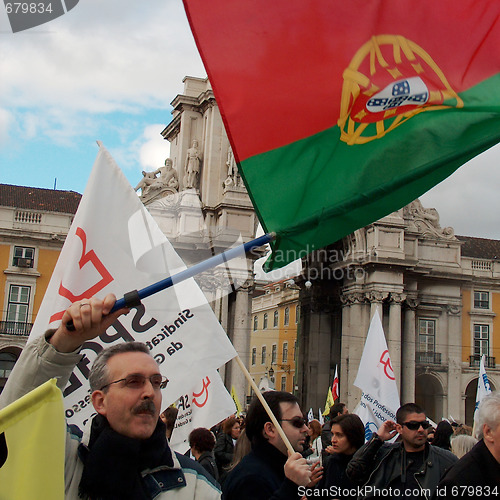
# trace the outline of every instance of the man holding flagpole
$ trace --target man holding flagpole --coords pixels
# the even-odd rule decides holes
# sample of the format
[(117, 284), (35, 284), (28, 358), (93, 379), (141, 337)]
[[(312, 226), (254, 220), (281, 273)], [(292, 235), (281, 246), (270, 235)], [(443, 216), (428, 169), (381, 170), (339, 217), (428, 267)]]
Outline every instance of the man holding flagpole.
[[(139, 342), (123, 342), (102, 350), (93, 363), (89, 376), (91, 401), (96, 412), (83, 435), (68, 428), (65, 457), (65, 499), (88, 498), (132, 500), (164, 499), (195, 500), (220, 499), (221, 493), (217, 484), (197, 463), (170, 450), (166, 437), (164, 424), (159, 418), (162, 399), (161, 389), (169, 382), (162, 374), (147, 345)], [(114, 295), (109, 294), (102, 300), (95, 297), (75, 302), (64, 312), (60, 325), (27, 344), (15, 366), (0, 397), (0, 407), (4, 407), (50, 378), (57, 377), (59, 389), (64, 389), (74, 367), (82, 358), (80, 351), (81, 346), (106, 331), (127, 308), (110, 313), (115, 301)], [(72, 328), (67, 327), (71, 320)]]

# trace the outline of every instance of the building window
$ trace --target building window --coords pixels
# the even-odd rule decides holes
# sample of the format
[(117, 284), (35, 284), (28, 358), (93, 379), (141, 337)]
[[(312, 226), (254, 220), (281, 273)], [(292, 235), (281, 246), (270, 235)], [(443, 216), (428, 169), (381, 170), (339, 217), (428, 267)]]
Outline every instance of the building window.
[(287, 326), (289, 325), (289, 307), (286, 307), (284, 311), (284, 325)]
[(489, 356), (489, 325), (483, 324), (474, 324), (474, 345), (473, 347), (475, 356), (481, 357), (482, 355)]
[(268, 325), (268, 314), (266, 313), (264, 313), (263, 320), (263, 329), (267, 329)]
[(14, 285), (10, 285), (9, 298), (7, 309), (7, 322), (23, 323), (23, 324), (27, 322), (28, 316), (30, 296), (30, 286)]
[(279, 315), (279, 314), (278, 310), (275, 310), (274, 312), (273, 327), (278, 327)]
[(281, 389), (279, 389), (283, 392), (286, 391), (286, 386), (287, 378), (285, 374), (281, 379)]
[(295, 323), (297, 324), (299, 320), (299, 318), (300, 310), (298, 304), (295, 309)]
[(256, 364), (257, 348), (255, 347), (252, 348), (251, 360), (251, 364), (254, 365)]
[(488, 309), (490, 308), (489, 301), (489, 292), (481, 291), (474, 291), (474, 308), (477, 309)]
[(266, 361), (266, 345), (262, 346), (261, 357), (261, 364), (264, 365), (265, 365)]
[(272, 364), (277, 362), (277, 344), (273, 344), (272, 347), (272, 355), (271, 364)]
[(253, 321), (253, 329), (255, 332), (258, 328), (258, 316), (254, 316)]
[(287, 362), (288, 358), (288, 342), (284, 342), (283, 344), (282, 351), (282, 362), (285, 363)]
[(436, 324), (435, 320), (425, 319), (419, 319), (419, 330), (418, 347), (418, 351), (427, 353), (435, 351), (435, 336)]
[(35, 249), (30, 247), (25, 247), (15, 246), (14, 249), (13, 262), (13, 266), (25, 268), (34, 268), (34, 261)]

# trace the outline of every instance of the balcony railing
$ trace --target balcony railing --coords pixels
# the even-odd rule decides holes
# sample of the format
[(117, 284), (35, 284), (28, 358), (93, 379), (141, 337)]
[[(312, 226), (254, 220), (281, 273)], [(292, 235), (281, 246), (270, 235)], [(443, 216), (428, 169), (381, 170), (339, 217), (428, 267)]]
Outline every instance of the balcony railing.
[(0, 321), (0, 334), (16, 335), (21, 336), (27, 336), (29, 335), (33, 325), (33, 323), (20, 322), (8, 321)]
[[(480, 365), (481, 357), (483, 356), (479, 355), (471, 355), (469, 358), (469, 366), (478, 368)], [(496, 361), (495, 357), (493, 357), (485, 356), (485, 367), (488, 368), (495, 368), (496, 366)]]
[(435, 352), (416, 352), (416, 363), (425, 364), (440, 365), (441, 363), (441, 353)]

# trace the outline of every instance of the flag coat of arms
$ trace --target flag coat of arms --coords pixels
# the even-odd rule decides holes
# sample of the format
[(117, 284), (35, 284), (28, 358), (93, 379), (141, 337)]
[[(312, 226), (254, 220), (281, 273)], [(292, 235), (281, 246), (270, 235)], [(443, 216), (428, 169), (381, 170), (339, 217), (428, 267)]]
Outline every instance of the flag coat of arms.
[(399, 395), (380, 316), (376, 311), (371, 321), (357, 375), (353, 385), (363, 390), (360, 402), (354, 411), (361, 419), (365, 425), (365, 436), (368, 440), (375, 431), (387, 420), (396, 421), (396, 412), (400, 405)]
[(223, 118), (242, 176), (265, 231), (278, 233), (268, 267), (280, 267), (406, 205), (455, 171), (459, 166), (500, 141), (500, 2), (467, 0), (419, 0), (354, 0), (347, 2), (340, 0), (242, 0), (234, 3), (223, 0), (184, 0), (187, 15)]
[[(65, 310), (72, 302), (96, 295), (102, 297), (111, 292), (119, 298), (129, 291), (141, 289), (185, 269), (184, 264), (140, 200), (107, 150), (101, 146), (85, 191), (55, 268), (32, 330), (29, 340), (40, 336), (49, 328), (57, 327)], [(105, 333), (83, 345), (82, 353), (86, 356), (74, 369), (64, 393), (65, 414), (70, 423), (81, 426), (93, 412), (88, 387), (89, 370), (97, 354), (105, 347), (118, 342), (137, 340), (147, 344), (161, 371), (170, 381), (162, 392), (164, 408), (178, 399), (188, 386), (197, 383), (211, 370), (216, 370), (237, 354), (198, 285), (191, 278), (147, 298), (140, 306), (132, 308), (128, 315), (120, 317)]]
[(64, 500), (64, 453), (66, 433), (66, 427), (64, 419), (62, 394), (56, 385), (56, 380), (52, 379), (0, 410), (0, 500), (22, 500), (40, 498), (55, 500)]

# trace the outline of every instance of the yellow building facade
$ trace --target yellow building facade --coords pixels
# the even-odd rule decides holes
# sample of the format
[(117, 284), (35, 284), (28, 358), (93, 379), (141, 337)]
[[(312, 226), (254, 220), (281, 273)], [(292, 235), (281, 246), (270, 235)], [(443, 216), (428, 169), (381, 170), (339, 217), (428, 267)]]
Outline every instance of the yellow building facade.
[[(250, 351), (248, 361), (249, 370), (253, 379), (262, 391), (269, 388), (291, 392), (295, 391), (295, 364), (297, 352), (297, 331), (300, 314), (298, 303), (299, 290), (291, 279), (266, 284), (257, 288), (257, 292), (252, 301), (252, 322), (250, 336)], [(246, 396), (250, 396), (252, 392), (249, 385)]]
[(0, 391), (4, 386), (9, 374), (26, 342), (40, 307), (61, 250), (82, 195), (71, 191), (61, 191), (0, 184), (0, 282)]

